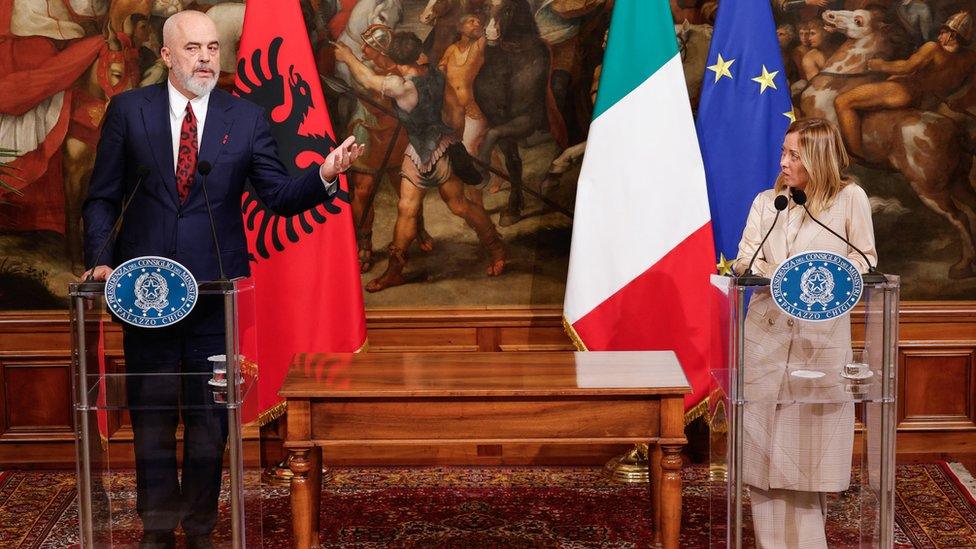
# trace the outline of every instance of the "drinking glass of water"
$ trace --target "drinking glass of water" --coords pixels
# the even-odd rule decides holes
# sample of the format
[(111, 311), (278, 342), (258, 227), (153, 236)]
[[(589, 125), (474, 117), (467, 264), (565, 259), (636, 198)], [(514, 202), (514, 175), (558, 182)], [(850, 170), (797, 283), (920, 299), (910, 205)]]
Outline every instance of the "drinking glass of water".
[(869, 377), (871, 374), (869, 366), (866, 361), (866, 357), (864, 351), (860, 349), (853, 351), (851, 360), (844, 368), (844, 375), (849, 378), (856, 379), (863, 379)]

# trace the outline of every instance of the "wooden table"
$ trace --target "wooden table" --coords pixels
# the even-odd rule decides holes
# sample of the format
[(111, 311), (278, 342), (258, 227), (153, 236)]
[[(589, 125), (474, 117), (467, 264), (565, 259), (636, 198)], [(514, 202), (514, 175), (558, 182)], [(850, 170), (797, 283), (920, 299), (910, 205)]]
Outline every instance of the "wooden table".
[(683, 395), (691, 389), (675, 356), (671, 351), (563, 353), (538, 352), (370, 354), (297, 354), (279, 394), (287, 399), (288, 417), (285, 446), (292, 473), (291, 500), (295, 547), (318, 547), (322, 448), (341, 443), (422, 445), (427, 444), (490, 444), (523, 443), (567, 444), (650, 443), (650, 493), (656, 543), (677, 549), (681, 514), (681, 450), (684, 444)]

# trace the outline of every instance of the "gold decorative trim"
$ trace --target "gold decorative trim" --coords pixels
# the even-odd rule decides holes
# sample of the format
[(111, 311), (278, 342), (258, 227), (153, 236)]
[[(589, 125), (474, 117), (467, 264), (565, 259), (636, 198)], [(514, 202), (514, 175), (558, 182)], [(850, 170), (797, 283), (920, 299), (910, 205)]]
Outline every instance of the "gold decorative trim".
[(707, 417), (707, 421), (710, 433), (715, 434), (726, 434), (728, 431), (728, 420), (727, 420), (724, 400), (718, 400), (718, 401), (713, 410), (709, 410)]
[(708, 411), (708, 405), (709, 401), (706, 395), (698, 404), (696, 404), (685, 413), (685, 427), (697, 419), (706, 415)]
[(262, 427), (273, 421), (274, 421), (281, 417), (287, 410), (287, 401), (282, 401), (269, 409), (259, 414), (257, 421), (257, 424)]
[(571, 340), (578, 351), (589, 351), (587, 347), (565, 316), (562, 316), (562, 324), (566, 333)]

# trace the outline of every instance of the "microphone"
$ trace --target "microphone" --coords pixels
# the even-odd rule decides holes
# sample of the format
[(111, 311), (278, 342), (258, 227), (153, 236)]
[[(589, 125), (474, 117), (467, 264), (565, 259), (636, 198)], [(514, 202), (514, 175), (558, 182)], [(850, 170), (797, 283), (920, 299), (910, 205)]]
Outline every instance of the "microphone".
[(805, 192), (799, 189), (792, 189), (791, 194), (794, 202), (805, 210), (810, 219), (844, 242), (858, 253), (864, 260), (868, 267), (867, 273), (862, 274), (862, 279), (865, 284), (874, 284), (883, 283), (887, 281), (886, 275), (876, 270), (876, 266), (872, 265), (867, 256), (847, 239), (830, 228), (815, 218), (806, 206), (807, 198)]
[(94, 258), (89, 276), (85, 279), (85, 283), (94, 281), (94, 269), (99, 265), (99, 261), (108, 244), (114, 240), (120, 230), (124, 215), (132, 200), (145, 178), (150, 173), (150, 169), (144, 165), (138, 165), (136, 169), (137, 179), (132, 191), (125, 201), (117, 219), (111, 231)]
[(219, 280), (226, 280), (226, 278), (222, 264), (221, 254), (215, 228), (215, 223), (209, 199), (206, 188), (206, 181), (207, 177), (212, 170), (212, 165), (208, 161), (204, 160), (197, 163), (197, 170), (202, 177), (201, 184), (207, 208), (216, 254), (219, 272)]
[(774, 206), (776, 210), (776, 215), (773, 222), (755, 251), (743, 275), (736, 278), (736, 284), (740, 286), (765, 286), (771, 282), (768, 278), (759, 276), (753, 274), (751, 269), (761, 250), (763, 245), (770, 235), (775, 226), (781, 212), (787, 208), (789, 200), (785, 195), (778, 195), (774, 201)]

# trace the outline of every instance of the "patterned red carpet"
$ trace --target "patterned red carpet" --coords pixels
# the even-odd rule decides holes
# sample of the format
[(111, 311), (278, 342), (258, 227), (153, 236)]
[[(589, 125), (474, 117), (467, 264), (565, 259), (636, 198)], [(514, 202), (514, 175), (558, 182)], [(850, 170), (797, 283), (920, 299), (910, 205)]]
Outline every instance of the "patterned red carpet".
[[(519, 547), (647, 547), (652, 526), (645, 487), (614, 484), (606, 480), (598, 467), (526, 468), (344, 468), (334, 470), (335, 477), (323, 493), (322, 540), (325, 547), (445, 547), (450, 548)], [(976, 547), (976, 502), (955, 473), (944, 462), (898, 466), (896, 547), (946, 548)], [(78, 546), (74, 472), (0, 471), (0, 548), (60, 548)], [(704, 466), (686, 467), (682, 547), (708, 547), (709, 487)], [(134, 479), (130, 472), (111, 476), (107, 489), (112, 495), (116, 546), (132, 546), (139, 538), (139, 522), (134, 512)], [(264, 547), (290, 547), (288, 489), (263, 488), (260, 534)], [(838, 526), (828, 532), (831, 547), (846, 547), (856, 542), (854, 498), (846, 494), (831, 496), (829, 522)], [(256, 547), (257, 531), (252, 531), (249, 546)], [(221, 529), (226, 530), (226, 509), (222, 509)]]

